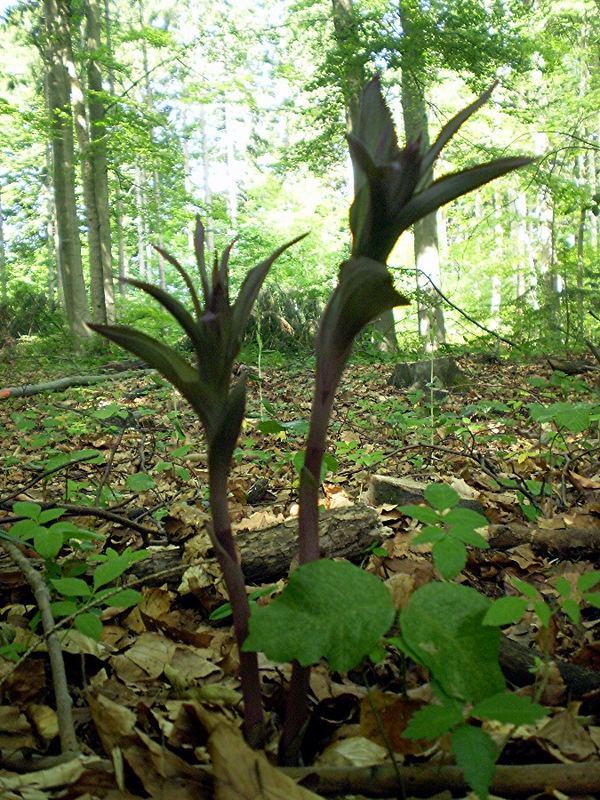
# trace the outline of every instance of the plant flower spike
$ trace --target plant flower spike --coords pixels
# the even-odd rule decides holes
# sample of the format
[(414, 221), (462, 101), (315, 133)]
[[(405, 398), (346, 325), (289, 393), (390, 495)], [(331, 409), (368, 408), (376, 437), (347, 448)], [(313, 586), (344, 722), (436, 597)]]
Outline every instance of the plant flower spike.
[[(316, 345), (317, 355), (316, 382), (304, 466), (301, 476), (299, 527), (301, 564), (319, 558), (318, 507), (319, 478), (326, 445), (327, 430), (335, 393), (355, 338), (365, 325), (385, 311), (397, 306), (408, 304), (408, 300), (396, 291), (385, 263), (399, 236), (412, 225), (441, 206), (513, 170), (532, 163), (531, 157), (515, 157), (499, 159), (432, 180), (433, 165), (443, 148), (467, 119), (489, 99), (494, 85), (448, 122), (430, 148), (424, 152), (420, 140), (408, 141), (404, 149), (399, 147), (393, 120), (382, 94), (380, 81), (377, 76), (367, 84), (362, 94), (358, 124), (355, 132), (347, 136), (354, 172), (355, 198), (350, 210), (352, 241), (351, 257), (341, 265), (338, 283), (323, 314)], [(279, 761), (286, 764), (295, 761), (308, 716), (307, 694), (309, 669), (295, 662)]]
[[(241, 346), (243, 334), (257, 296), (270, 268), (279, 255), (303, 236), (284, 245), (248, 273), (233, 304), (229, 300), (229, 257), (233, 243), (226, 248), (219, 261), (215, 258), (210, 279), (205, 262), (205, 240), (203, 224), (197, 217), (194, 243), (203, 299), (202, 305), (190, 276), (177, 260), (164, 251), (158, 250), (180, 273), (189, 291), (194, 309), (195, 317), (172, 295), (153, 285), (135, 280), (127, 281), (153, 297), (171, 313), (189, 338), (196, 356), (196, 367), (192, 365), (169, 346), (131, 327), (118, 325), (110, 326), (90, 324), (90, 328), (138, 356), (154, 368), (176, 388), (190, 404), (200, 419), (206, 435), (208, 453), (209, 495), (213, 529), (211, 537), (224, 577), (232, 608), (236, 639), (240, 648), (248, 633), (249, 608), (242, 571), (232, 535), (227, 499), (227, 484), (232, 456), (245, 412), (246, 389), (244, 376), (232, 385), (233, 364)], [(240, 653), (240, 670), (245, 712), (245, 734), (249, 742), (256, 743), (262, 738), (263, 714), (256, 653)]]

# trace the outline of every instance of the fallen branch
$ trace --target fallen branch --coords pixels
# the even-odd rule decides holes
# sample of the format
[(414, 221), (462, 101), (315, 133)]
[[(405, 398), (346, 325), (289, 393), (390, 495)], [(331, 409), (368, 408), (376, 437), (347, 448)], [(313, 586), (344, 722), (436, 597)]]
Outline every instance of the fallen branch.
[(108, 373), (100, 375), (79, 375), (69, 376), (52, 381), (42, 383), (19, 386), (9, 387), (0, 390), (0, 399), (6, 399), (12, 397), (22, 397), (35, 395), (44, 392), (62, 391), (73, 386), (85, 386), (118, 379), (125, 379), (141, 372), (148, 372), (152, 370), (138, 370), (124, 372), (112, 373)]
[(18, 547), (3, 540), (0, 543), (11, 559), (21, 570), (34, 594), (41, 617), (42, 625), (46, 639), (56, 703), (56, 708), (62, 753), (79, 752), (80, 748), (76, 736), (72, 711), (72, 700), (69, 693), (64, 661), (60, 643), (51, 609), (51, 604), (48, 588), (42, 577)]
[[(463, 793), (470, 790), (459, 767), (432, 764), (413, 767), (400, 766), (400, 781), (392, 764), (373, 767), (328, 767), (282, 768), (285, 774), (299, 781), (301, 785), (320, 795), (363, 794), (367, 797), (396, 797), (414, 795), (430, 797), (434, 793), (446, 790)], [(490, 789), (493, 794), (505, 796), (526, 796), (541, 792), (552, 794), (552, 790), (565, 792), (570, 796), (588, 794), (595, 796), (600, 789), (600, 761), (575, 764), (537, 764), (512, 766), (506, 765), (497, 765)]]

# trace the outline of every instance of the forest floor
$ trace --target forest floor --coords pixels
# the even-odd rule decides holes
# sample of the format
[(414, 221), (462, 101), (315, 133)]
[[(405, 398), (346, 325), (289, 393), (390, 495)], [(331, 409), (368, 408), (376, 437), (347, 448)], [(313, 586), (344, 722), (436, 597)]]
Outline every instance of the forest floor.
[[(123, 555), (122, 583), (142, 592), (141, 603), (125, 610), (105, 603), (100, 641), (84, 635), (86, 624), (63, 625), (61, 637), (82, 757), (67, 762), (35, 760), (59, 754), (57, 717), (46, 648), (39, 629), (30, 630), (35, 603), (24, 575), (7, 554), (0, 556), (0, 745), (1, 798), (129, 798), (278, 797), (266, 764), (259, 778), (269, 789), (256, 789), (256, 763), (237, 732), (240, 699), (236, 653), (221, 580), (206, 533), (209, 517), (205, 450), (199, 422), (179, 397), (156, 374), (138, 369), (91, 386), (0, 400), (1, 461), (0, 530), (23, 537), (26, 557), (57, 589), (64, 578), (92, 579), (94, 558), (110, 552)], [(600, 748), (600, 613), (576, 592), (580, 575), (599, 569), (600, 535), (599, 403), (596, 371), (570, 377), (552, 371), (545, 363), (487, 362), (480, 357), (458, 359), (467, 379), (465, 389), (436, 400), (427, 388), (402, 392), (388, 384), (392, 365), (354, 363), (347, 369), (336, 402), (322, 491), (323, 507), (334, 515), (363, 502), (373, 507), (384, 535), (366, 552), (353, 553), (355, 561), (387, 582), (398, 602), (436, 576), (429, 545), (410, 545), (420, 526), (398, 508), (408, 500), (382, 497), (378, 475), (401, 479), (400, 491), (419, 497), (428, 483), (447, 483), (488, 518), (490, 549), (471, 552), (460, 580), (492, 598), (518, 594), (513, 579), (524, 579), (555, 612), (545, 629), (531, 610), (503, 633), (527, 651), (534, 649), (549, 659), (542, 687), (503, 663), (511, 680), (550, 709), (548, 718), (518, 728), (502, 753), (500, 764), (597, 765)], [(396, 650), (378, 664), (344, 675), (329, 672), (324, 663), (313, 669), (311, 687), (315, 707), (305, 759), (317, 766), (359, 770), (378, 765), (453, 763), (444, 737), (425, 744), (400, 737), (411, 707), (432, 697), (425, 671), (408, 666)], [(239, 538), (264, 529), (266, 538), (297, 513), (297, 478), (312, 393), (312, 372), (301, 365), (250, 371), (248, 410), (229, 483), (233, 528)], [(45, 563), (39, 556), (39, 526), (49, 528), (58, 519), (39, 515), (54, 507), (64, 509), (61, 519), (101, 536), (80, 552), (63, 528), (64, 546)], [(277, 722), (289, 666), (261, 660), (261, 674), (273, 732), (265, 750), (272, 762), (276, 748)], [(362, 773), (364, 781), (308, 791), (280, 788), (289, 798), (317, 796), (401, 796), (398, 789), (377, 789), (376, 772)], [(51, 599), (68, 605), (55, 607), (57, 620), (79, 611), (94, 597), (64, 591)], [(569, 791), (536, 786), (520, 796), (599, 796), (574, 777)], [(573, 619), (557, 610), (566, 581), (582, 611)], [(3, 385), (38, 383), (38, 376), (4, 366)], [(228, 720), (224, 742), (206, 745), (216, 719)], [(286, 571), (264, 582), (271, 586), (257, 602), (264, 603), (284, 585)], [(237, 788), (215, 790), (208, 766)], [(444, 785), (434, 778), (418, 794), (439, 797)], [(506, 737), (508, 725), (488, 726), (497, 742)], [(576, 676), (551, 664), (578, 665)], [(294, 555), (292, 546), (281, 562), (288, 565)]]

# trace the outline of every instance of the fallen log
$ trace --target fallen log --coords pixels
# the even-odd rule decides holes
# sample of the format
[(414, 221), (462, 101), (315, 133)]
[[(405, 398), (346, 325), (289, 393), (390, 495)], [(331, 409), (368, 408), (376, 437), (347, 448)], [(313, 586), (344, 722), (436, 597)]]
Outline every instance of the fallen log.
[[(237, 532), (236, 539), (245, 578), (249, 585), (272, 582), (286, 575), (298, 548), (297, 530), (299, 522), (295, 517), (278, 524), (258, 530)], [(376, 511), (361, 504), (322, 512), (319, 525), (322, 556), (328, 557), (341, 557), (353, 561), (360, 561), (368, 550), (381, 542), (386, 532)], [(153, 551), (152, 558), (137, 562), (131, 570), (138, 578), (148, 577), (148, 585), (152, 585), (152, 573), (173, 568), (173, 573), (167, 583), (177, 586), (184, 572), (190, 565), (182, 561), (179, 548)]]
[[(534, 677), (531, 671), (536, 659), (543, 659), (541, 652), (535, 649), (531, 649), (520, 643), (505, 636), (501, 636), (500, 643), (499, 662), (503, 673), (506, 679), (515, 686), (521, 687), (532, 684)], [(600, 689), (600, 672), (559, 659), (554, 659), (564, 683), (568, 696), (575, 699), (579, 699), (590, 693)]]
[[(397, 797), (410, 795), (428, 797), (435, 793), (450, 790), (454, 793), (464, 793), (470, 791), (461, 769), (454, 766), (442, 766), (438, 764), (411, 766), (385, 764), (372, 767), (306, 767), (281, 769), (285, 774), (295, 779), (303, 786), (320, 795), (326, 796), (331, 795), (361, 794), (367, 797)], [(600, 761), (573, 764), (500, 765), (496, 767), (490, 789), (493, 794), (510, 797), (531, 795), (542, 792), (550, 794), (554, 791), (567, 792), (569, 797), (587, 794), (597, 797), (600, 790)]]
[(553, 554), (572, 558), (588, 556), (597, 559), (600, 548), (600, 528), (578, 528), (574, 527), (551, 529), (533, 526), (497, 524), (489, 526), (488, 531), (489, 535), (488, 540), (491, 547), (505, 552), (520, 545), (529, 544), (535, 552), (546, 555)]
[[(111, 373), (107, 373), (99, 375), (78, 375), (68, 376), (52, 381), (42, 383), (19, 386), (7, 387), (0, 390), (0, 399), (5, 399), (13, 397), (22, 397), (35, 395), (44, 392), (57, 392), (62, 391), (73, 386), (83, 386), (92, 385), (110, 380), (123, 379), (139, 374), (142, 370), (136, 369), (123, 372)], [(144, 370), (142, 371), (146, 372), (151, 370)]]

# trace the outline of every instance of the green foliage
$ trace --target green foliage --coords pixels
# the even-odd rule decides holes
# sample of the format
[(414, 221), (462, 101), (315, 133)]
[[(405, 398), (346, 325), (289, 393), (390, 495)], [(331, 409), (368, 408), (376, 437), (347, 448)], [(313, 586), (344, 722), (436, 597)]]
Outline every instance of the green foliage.
[(317, 663), (322, 657), (327, 659), (332, 669), (345, 672), (355, 667), (374, 650), (379, 640), (392, 624), (395, 614), (391, 596), (379, 579), (348, 563), (321, 559), (302, 566), (292, 572), (288, 583), (281, 595), (265, 607), (254, 608), (250, 621), (250, 632), (243, 649), (261, 651), (274, 661), (297, 661), (304, 666)]
[[(148, 555), (146, 550), (133, 551), (128, 548), (119, 553), (109, 547), (104, 554), (95, 553), (96, 543), (104, 540), (102, 536), (60, 518), (65, 514), (65, 510), (60, 508), (43, 509), (37, 502), (19, 501), (12, 505), (13, 514), (23, 518), (12, 524), (7, 534), (0, 535), (15, 544), (32, 546), (43, 561), (43, 576), (47, 584), (50, 596), (52, 613), (55, 619), (70, 617), (76, 629), (98, 641), (104, 628), (100, 617), (103, 608), (109, 607), (128, 608), (140, 602), (142, 595), (133, 589), (118, 589), (117, 582), (134, 564)], [(0, 648), (0, 654), (9, 658), (16, 658), (21, 650), (17, 643), (9, 643)], [(98, 564), (91, 578), (85, 575), (86, 566), (90, 563)], [(39, 611), (31, 622), (35, 628), (40, 620)]]
[(491, 603), (487, 598), (469, 587), (448, 583), (432, 583), (422, 587), (413, 594), (407, 606), (400, 614), (401, 647), (410, 656), (427, 667), (446, 695), (453, 698), (475, 703), (504, 689), (504, 681), (498, 663), (499, 633), (481, 623)]
[(466, 544), (481, 549), (487, 549), (490, 545), (476, 530), (487, 527), (488, 522), (486, 518), (470, 509), (456, 507), (460, 499), (456, 491), (444, 484), (429, 485), (425, 492), (425, 498), (432, 507), (411, 505), (399, 507), (402, 512), (425, 524), (421, 532), (413, 540), (413, 544), (433, 544), (432, 551), (435, 564), (444, 578), (449, 579), (456, 577), (464, 568), (467, 558)]
[(457, 764), (463, 770), (465, 778), (481, 800), (487, 800), (489, 793), (489, 787), (494, 774), (495, 764), (498, 753), (496, 746), (488, 734), (479, 728), (468, 725), (462, 725), (454, 731), (452, 737), (452, 751), (455, 756)]

